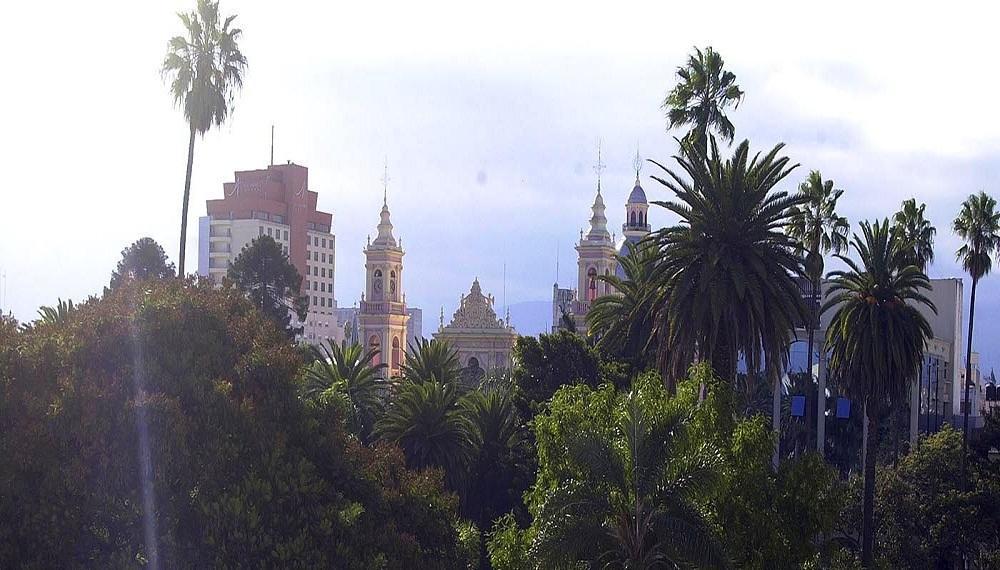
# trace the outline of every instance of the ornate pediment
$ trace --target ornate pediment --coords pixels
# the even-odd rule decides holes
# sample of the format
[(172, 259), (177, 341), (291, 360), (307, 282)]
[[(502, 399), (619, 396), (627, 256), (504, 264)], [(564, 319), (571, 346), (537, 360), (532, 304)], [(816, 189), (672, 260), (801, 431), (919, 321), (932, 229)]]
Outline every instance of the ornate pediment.
[(498, 318), (493, 307), (494, 299), (492, 295), (486, 296), (482, 292), (477, 278), (473, 283), (469, 293), (462, 296), (458, 310), (454, 314), (451, 323), (447, 325), (446, 329), (506, 329), (510, 326), (502, 320)]

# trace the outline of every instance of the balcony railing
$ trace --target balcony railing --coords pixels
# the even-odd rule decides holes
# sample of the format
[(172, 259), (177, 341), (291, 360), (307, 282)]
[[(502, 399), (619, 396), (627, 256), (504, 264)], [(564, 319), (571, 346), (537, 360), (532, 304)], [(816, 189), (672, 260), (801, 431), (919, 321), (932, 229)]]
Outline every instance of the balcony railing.
[(406, 308), (404, 303), (391, 301), (361, 301), (359, 311), (364, 314), (397, 314), (401, 315), (406, 314)]

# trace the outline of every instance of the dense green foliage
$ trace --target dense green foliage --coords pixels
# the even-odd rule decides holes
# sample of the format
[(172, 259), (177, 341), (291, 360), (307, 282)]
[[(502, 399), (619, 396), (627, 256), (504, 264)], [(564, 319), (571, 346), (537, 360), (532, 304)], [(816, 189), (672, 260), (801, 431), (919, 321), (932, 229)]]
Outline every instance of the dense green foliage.
[(403, 379), (411, 383), (437, 382), (448, 384), (455, 382), (459, 378), (461, 369), (456, 351), (448, 345), (446, 341), (434, 339), (429, 341), (421, 337), (418, 343), (410, 346), (405, 356), (401, 369)]
[[(832, 532), (842, 499), (835, 473), (814, 456), (787, 463), (775, 474), (768, 463), (772, 445), (764, 418), (758, 416), (728, 424), (719, 421), (721, 415), (732, 414), (728, 384), (715, 379), (702, 367), (671, 396), (654, 373), (639, 378), (629, 391), (618, 392), (608, 383), (596, 390), (584, 385), (567, 386), (557, 391), (547, 411), (534, 420), (539, 466), (536, 484), (526, 498), (535, 522), (522, 529), (511, 516), (498, 521), (488, 550), (495, 568), (561, 567), (559, 556), (574, 555), (580, 559), (609, 561), (648, 556), (718, 556), (721, 551), (732, 565), (742, 568), (774, 568), (800, 564), (818, 555), (821, 545), (813, 539)], [(617, 527), (619, 523), (643, 521), (640, 534)], [(699, 403), (699, 384), (710, 384), (707, 398)], [(654, 515), (648, 518), (635, 516), (637, 495), (644, 513)], [(679, 517), (665, 534), (661, 525), (673, 516)], [(540, 560), (546, 548), (557, 551), (554, 559)], [(651, 449), (645, 447), (653, 438), (667, 437)], [(677, 493), (668, 500), (659, 493)]]
[[(391, 447), (363, 448), (346, 436), (337, 407), (302, 403), (296, 380), (301, 362), (288, 342), (237, 293), (173, 280), (125, 285), (102, 299), (81, 304), (64, 323), (39, 323), (22, 330), (5, 318), (0, 327), (0, 567), (130, 567), (158, 561), (162, 567), (237, 567), (251, 560), (262, 566), (364, 568), (459, 567), (454, 498), (442, 492), (439, 473), (406, 470), (401, 452)], [(142, 493), (144, 476), (148, 476), (152, 495)]]
[(129, 279), (141, 280), (154, 279), (165, 279), (175, 276), (174, 264), (169, 262), (163, 249), (154, 239), (144, 236), (120, 252), (122, 257), (112, 274), (109, 287), (112, 290), (116, 289)]
[(308, 307), (308, 296), (300, 295), (302, 278), (276, 241), (271, 236), (260, 236), (247, 245), (231, 263), (227, 275), (228, 279), (247, 296), (256, 308), (292, 338), (301, 332), (302, 326), (292, 326), (291, 315), (293, 311), (301, 322), (306, 318)]

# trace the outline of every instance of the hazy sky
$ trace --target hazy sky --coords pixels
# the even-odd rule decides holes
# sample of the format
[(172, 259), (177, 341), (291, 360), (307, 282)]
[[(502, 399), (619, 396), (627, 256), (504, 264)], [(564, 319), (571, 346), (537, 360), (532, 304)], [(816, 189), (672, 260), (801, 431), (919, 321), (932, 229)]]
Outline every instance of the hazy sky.
[[(475, 276), (502, 301), (503, 267), (506, 262), (508, 303), (551, 299), (557, 243), (562, 259), (561, 284), (573, 282), (576, 258), (571, 246), (589, 217), (595, 186), (593, 169), (598, 137), (604, 140), (604, 193), (611, 227), (620, 227), (637, 145), (643, 156), (665, 161), (676, 149), (659, 106), (691, 46), (715, 45), (748, 95), (731, 116), (738, 134), (763, 151), (784, 140), (788, 156), (802, 165), (784, 184), (791, 191), (810, 169), (819, 169), (846, 190), (840, 209), (851, 220), (888, 216), (909, 196), (927, 202), (930, 220), (940, 229), (931, 276), (960, 276), (950, 222), (968, 193), (984, 189), (1000, 197), (1000, 113), (993, 99), (1000, 90), (994, 12), (981, 4), (950, 3), (947, 11), (919, 11), (913, 3), (716, 3), (492, 3), (296, 2), (224, 2), (221, 11), (238, 13), (249, 70), (230, 122), (196, 142), (188, 248), (189, 267), (197, 267), (197, 218), (235, 172), (267, 165), (270, 125), (276, 124), (275, 159), (306, 165), (322, 209), (333, 212), (338, 245), (336, 297), (342, 307), (356, 302), (363, 285), (361, 248), (378, 221), (383, 160), (389, 161), (389, 206), (407, 252), (407, 302), (425, 309), (425, 329), (435, 324), (441, 305), (449, 317)], [(169, 38), (182, 30), (174, 13), (194, 6), (189, 2), (21, 2), (5, 7), (0, 32), (4, 79), (0, 95), (0, 152), (4, 166), (0, 267), (7, 285), (1, 308), (24, 320), (58, 297), (81, 299), (105, 286), (122, 248), (143, 235), (152, 236), (176, 259), (187, 134), (181, 113), (174, 108), (158, 70)], [(1000, 278), (994, 275), (981, 284), (977, 345), (988, 365), (1000, 366)], [(651, 200), (669, 197), (654, 181), (643, 182)], [(654, 206), (649, 218), (658, 227), (671, 219)]]

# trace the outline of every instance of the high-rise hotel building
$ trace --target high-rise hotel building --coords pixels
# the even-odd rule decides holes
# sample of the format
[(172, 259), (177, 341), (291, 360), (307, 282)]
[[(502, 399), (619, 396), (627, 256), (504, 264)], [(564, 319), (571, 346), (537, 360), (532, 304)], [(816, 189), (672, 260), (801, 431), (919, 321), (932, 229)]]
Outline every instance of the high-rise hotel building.
[(272, 237), (282, 248), (302, 277), (302, 294), (309, 297), (309, 311), (305, 322), (297, 323), (303, 327), (303, 341), (318, 343), (329, 338), (338, 339), (343, 335), (336, 318), (337, 303), (334, 294), (335, 254), (335, 237), (332, 232), (332, 214), (316, 210), (318, 193), (308, 189), (308, 168), (289, 163), (256, 170), (235, 172), (235, 181), (223, 183), (223, 198), (206, 201), (207, 215), (199, 219), (199, 274), (220, 283), (230, 264), (252, 240), (265, 235)]

